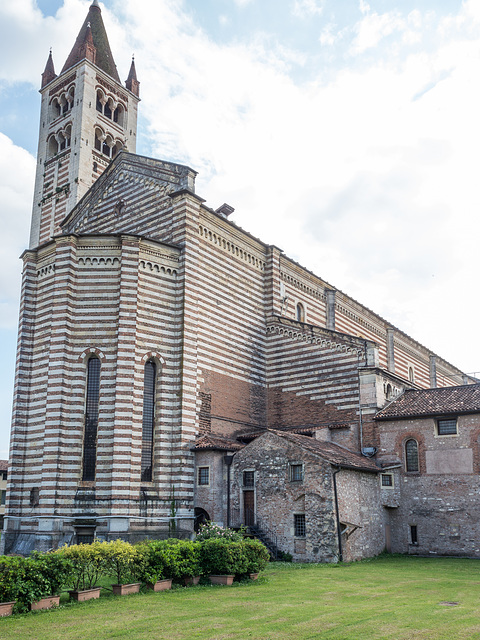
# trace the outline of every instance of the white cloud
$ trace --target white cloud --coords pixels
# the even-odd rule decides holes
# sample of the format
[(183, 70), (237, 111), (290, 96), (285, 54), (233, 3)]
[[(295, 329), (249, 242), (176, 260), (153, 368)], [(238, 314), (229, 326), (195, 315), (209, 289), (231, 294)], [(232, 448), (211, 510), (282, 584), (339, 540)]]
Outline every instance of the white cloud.
[(0, 328), (9, 328), (16, 327), (18, 318), (18, 301), (21, 277), (21, 263), (18, 258), (28, 243), (29, 230), (33, 193), (33, 186), (35, 166), (35, 160), (30, 154), (20, 147), (14, 145), (12, 141), (0, 132), (0, 201), (2, 205), (2, 247), (0, 253)]
[(365, 52), (368, 49), (375, 47), (384, 38), (397, 31), (403, 31), (406, 26), (406, 22), (398, 11), (393, 11), (382, 14), (366, 12), (361, 21), (359, 21), (355, 27), (357, 34), (352, 44), (351, 53), (355, 55)]
[(323, 2), (319, 2), (318, 0), (295, 0), (293, 6), (292, 12), (294, 16), (302, 18), (309, 18), (317, 15), (321, 15), (323, 11)]
[(234, 2), (237, 6), (242, 7), (243, 7), (251, 3), (254, 0), (234, 0)]

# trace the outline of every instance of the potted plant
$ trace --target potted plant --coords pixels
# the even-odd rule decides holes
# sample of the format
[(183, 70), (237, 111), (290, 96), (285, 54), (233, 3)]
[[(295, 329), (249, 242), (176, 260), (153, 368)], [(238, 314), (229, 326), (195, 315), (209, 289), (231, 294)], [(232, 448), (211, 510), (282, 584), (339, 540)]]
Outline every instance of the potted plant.
[(142, 583), (138, 581), (141, 570), (141, 557), (136, 547), (121, 539), (118, 539), (114, 541), (102, 543), (106, 561), (106, 573), (116, 578), (116, 583), (112, 585), (114, 595), (127, 595), (139, 592)]
[(19, 586), (18, 597), (19, 607), (23, 610), (32, 609), (30, 610), (46, 609), (59, 605), (60, 595), (59, 593), (67, 582), (72, 572), (72, 564), (61, 554), (33, 552), (31, 556), (24, 559), (24, 572), (23, 579)]
[(0, 556), (0, 617), (11, 615), (18, 594), (18, 590), (23, 580), (24, 570), (24, 559), (19, 557)]
[(73, 587), (69, 592), (72, 599), (79, 601), (83, 601), (95, 598), (99, 598), (101, 589), (97, 584), (101, 575), (105, 573), (106, 567), (106, 558), (102, 546), (104, 543), (96, 541), (91, 544), (85, 544), (66, 546), (53, 553), (61, 555), (71, 562), (71, 573), (68, 580), (69, 585)]
[(146, 583), (147, 587), (155, 591), (163, 591), (171, 588), (172, 582), (171, 568), (172, 566), (172, 555), (165, 541), (153, 540), (149, 540), (138, 545), (137, 548), (140, 560), (139, 564), (140, 570), (139, 576), (142, 581)]
[(199, 581), (201, 572), (200, 561), (200, 546), (198, 543), (187, 540), (182, 540), (177, 543), (178, 561), (178, 572), (186, 586), (197, 585)]
[(260, 571), (264, 570), (268, 563), (270, 557), (269, 552), (265, 545), (257, 539), (247, 538), (242, 541), (245, 556), (247, 561), (246, 572), (251, 579), (257, 579)]
[(203, 572), (208, 575), (212, 584), (222, 584), (231, 585), (236, 574), (243, 574), (246, 572), (247, 562), (243, 547), (243, 543), (219, 538), (210, 538), (200, 542), (200, 559)]

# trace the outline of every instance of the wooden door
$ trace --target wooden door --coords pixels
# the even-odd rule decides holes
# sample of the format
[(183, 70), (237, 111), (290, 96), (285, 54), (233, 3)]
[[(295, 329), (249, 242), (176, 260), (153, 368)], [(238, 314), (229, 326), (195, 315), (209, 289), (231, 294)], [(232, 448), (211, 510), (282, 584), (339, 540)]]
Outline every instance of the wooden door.
[(255, 510), (254, 499), (254, 490), (248, 490), (243, 492), (244, 522), (245, 526), (253, 526), (255, 523)]

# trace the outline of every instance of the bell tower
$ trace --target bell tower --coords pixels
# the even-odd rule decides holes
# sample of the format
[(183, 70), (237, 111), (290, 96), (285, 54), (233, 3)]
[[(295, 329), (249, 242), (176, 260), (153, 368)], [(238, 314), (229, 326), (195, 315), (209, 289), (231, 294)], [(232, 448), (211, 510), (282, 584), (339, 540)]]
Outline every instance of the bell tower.
[(51, 51), (43, 74), (40, 92), (42, 96), (38, 152), (30, 242), (30, 249), (46, 242), (60, 230), (59, 226), (62, 220), (84, 195), (121, 149), (136, 153), (137, 108), (139, 100), (139, 85), (133, 60), (125, 86), (121, 83), (109, 44), (98, 1), (94, 0), (73, 47), (59, 75), (55, 73), (53, 58)]

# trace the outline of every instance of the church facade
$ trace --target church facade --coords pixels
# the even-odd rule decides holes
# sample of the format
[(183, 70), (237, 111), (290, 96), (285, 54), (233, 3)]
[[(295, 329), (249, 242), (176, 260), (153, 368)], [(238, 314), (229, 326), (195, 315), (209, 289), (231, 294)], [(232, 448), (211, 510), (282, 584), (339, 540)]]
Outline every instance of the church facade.
[[(329, 561), (373, 555), (392, 543), (388, 506), (382, 503), (382, 432), (375, 414), (407, 391), (475, 385), (474, 380), (365, 307), (290, 259), (278, 248), (253, 237), (228, 219), (234, 209), (226, 204), (212, 210), (195, 191), (196, 171), (186, 166), (135, 155), (139, 86), (133, 61), (125, 86), (120, 83), (98, 4), (95, 0), (61, 73), (56, 76), (51, 55), (42, 78), (42, 109), (30, 248), (22, 254), (24, 262), (5, 529), (2, 538), (5, 552), (22, 552), (100, 537), (133, 539), (192, 534), (200, 519), (208, 517), (226, 525), (258, 524), (277, 533), (276, 547), (300, 559)], [(396, 458), (384, 461), (387, 467), (403, 464), (403, 440)]]

